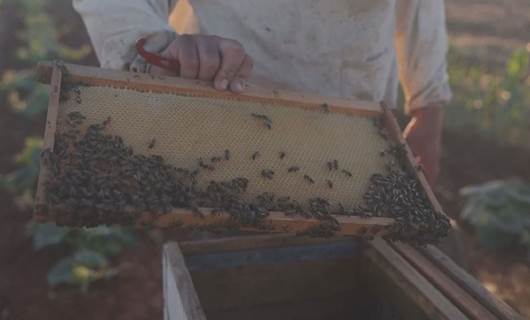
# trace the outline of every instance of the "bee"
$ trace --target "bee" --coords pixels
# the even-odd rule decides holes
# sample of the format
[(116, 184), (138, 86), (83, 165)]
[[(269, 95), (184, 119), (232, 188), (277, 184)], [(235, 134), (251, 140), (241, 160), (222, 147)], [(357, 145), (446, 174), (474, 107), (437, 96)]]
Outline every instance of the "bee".
[(419, 171), (423, 171), (423, 165), (422, 164), (418, 164), (417, 166), (416, 164), (416, 170)]
[(352, 177), (353, 176), (351, 172), (344, 169), (343, 169), (340, 171), (349, 177)]
[(253, 153), (251, 157), (253, 159), (251, 160), (256, 160), (260, 155), (259, 151), (257, 151)]
[(330, 172), (331, 171), (333, 170), (333, 163), (330, 161), (327, 162), (327, 166)]
[(230, 151), (227, 149), (225, 149), (224, 154), (224, 158), (226, 161), (230, 160), (231, 156), (230, 158)]
[(306, 174), (305, 176), (304, 174), (304, 178), (308, 183), (312, 184), (316, 183), (315, 182), (311, 177)]
[(272, 127), (272, 120), (267, 116), (262, 114), (252, 113), (251, 116), (263, 122), (264, 126), (271, 130)]
[(333, 188), (333, 184), (332, 181), (328, 180), (326, 180), (326, 182), (329, 188), (332, 189)]
[(218, 156), (215, 156), (213, 157), (209, 160), (213, 163), (219, 162), (223, 159), (222, 158)]
[(279, 152), (279, 158), (282, 159), (286, 156), (286, 153), (282, 151), (283, 152)]
[(329, 113), (330, 109), (329, 111), (329, 105), (327, 103), (323, 103), (321, 106), (322, 111), (325, 113)]
[(148, 146), (149, 149), (153, 149), (155, 145), (156, 141), (154, 137), (149, 143)]
[(288, 172), (296, 172), (300, 170), (300, 168), (296, 166), (292, 166), (288, 168)]
[(269, 179), (273, 179), (274, 171), (273, 171), (269, 169), (265, 169), (261, 171), (261, 175), (265, 178)]
[(202, 158), (199, 158), (199, 166), (204, 169), (206, 169), (212, 171), (214, 170), (214, 167), (205, 163)]
[(253, 113), (250, 115), (255, 118), (261, 120), (270, 121), (270, 120), (267, 116), (262, 114)]

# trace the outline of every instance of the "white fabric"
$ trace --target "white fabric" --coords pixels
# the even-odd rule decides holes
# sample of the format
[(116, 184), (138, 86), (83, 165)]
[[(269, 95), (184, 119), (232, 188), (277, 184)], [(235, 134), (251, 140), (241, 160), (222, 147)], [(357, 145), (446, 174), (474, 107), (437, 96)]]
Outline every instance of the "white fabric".
[[(178, 32), (213, 34), (238, 40), (253, 58), (255, 65), (251, 81), (329, 96), (350, 97), (376, 101), (384, 100), (391, 105), (395, 105), (398, 85), (398, 70), (405, 94), (407, 111), (430, 105), (444, 103), (451, 98), (446, 69), (446, 59), (447, 43), (445, 25), (444, 4), (442, 0), (188, 0), (181, 0), (174, 13), (172, 21)], [(136, 55), (133, 45), (138, 37), (173, 29), (168, 22), (168, 17), (177, 1), (165, 0), (74, 0), (74, 6), (83, 18), (102, 66), (108, 68), (128, 68)]]

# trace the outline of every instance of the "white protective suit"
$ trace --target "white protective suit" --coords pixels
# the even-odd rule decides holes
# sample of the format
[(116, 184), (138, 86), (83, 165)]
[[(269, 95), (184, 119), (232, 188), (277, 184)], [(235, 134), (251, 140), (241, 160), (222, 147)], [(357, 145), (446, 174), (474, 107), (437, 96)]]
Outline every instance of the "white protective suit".
[(152, 41), (146, 49), (160, 51), (175, 37), (175, 32), (210, 34), (238, 40), (253, 59), (254, 65), (251, 82), (323, 95), (377, 101), (385, 100), (389, 105), (395, 105), (399, 78), (404, 89), (407, 113), (417, 108), (446, 103), (451, 97), (446, 67), (447, 40), (443, 0), (179, 0), (74, 0), (74, 6), (84, 20), (102, 67), (120, 69), (141, 69), (142, 61), (137, 56), (133, 43), (140, 37), (151, 35)]

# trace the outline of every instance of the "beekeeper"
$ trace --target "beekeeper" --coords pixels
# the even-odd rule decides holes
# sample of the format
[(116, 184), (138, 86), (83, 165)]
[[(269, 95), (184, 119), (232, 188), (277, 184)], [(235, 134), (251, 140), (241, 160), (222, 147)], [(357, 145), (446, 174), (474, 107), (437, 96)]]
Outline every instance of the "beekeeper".
[(423, 166), (429, 181), (433, 183), (438, 173), (443, 115), (442, 106), (452, 97), (448, 82), (446, 58), (447, 40), (445, 25), (444, 2), (440, 0), (149, 0), (73, 0), (74, 7), (82, 16), (102, 67), (165, 74), (169, 71), (148, 64), (137, 54), (134, 44), (138, 38), (147, 37), (146, 49), (180, 61), (180, 77), (212, 80), (216, 89), (240, 92), (245, 81), (268, 86), (310, 92), (316, 94), (385, 102), (390, 105), (396, 105), (399, 81), (402, 86), (406, 102), (405, 110), (412, 118), (405, 131), (405, 137)]

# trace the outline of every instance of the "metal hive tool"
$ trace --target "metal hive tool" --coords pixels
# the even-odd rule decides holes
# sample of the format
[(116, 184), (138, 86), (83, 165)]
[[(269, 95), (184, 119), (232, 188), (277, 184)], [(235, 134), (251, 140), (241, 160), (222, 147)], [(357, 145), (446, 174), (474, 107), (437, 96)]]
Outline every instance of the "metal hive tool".
[[(389, 166), (396, 166), (396, 161), (405, 161), (407, 169), (415, 166), (407, 146), (403, 151), (408, 156), (400, 160), (387, 152), (394, 146), (403, 144), (391, 113), (381, 106), (371, 103), (306, 96), (275, 90), (266, 90), (250, 87), (243, 96), (218, 92), (199, 82), (60, 64), (41, 64), (38, 69), (42, 80), (51, 82), (50, 101), (45, 138), (45, 152), (57, 153), (57, 139), (68, 131), (72, 132), (72, 121), (80, 117), (78, 130), (83, 134), (90, 125), (103, 125), (102, 134), (118, 137), (135, 154), (147, 156), (160, 156), (167, 165), (192, 171), (197, 170), (196, 179), (198, 188), (206, 190), (211, 181), (224, 182), (239, 178), (247, 180), (245, 190), (238, 195), (242, 201), (251, 202), (261, 196), (274, 195), (275, 199), (288, 197), (300, 205), (305, 213), (314, 210), (314, 200), (325, 201), (326, 213), (357, 211), (356, 215), (332, 215), (343, 234), (372, 236), (396, 231), (394, 217), (358, 211), (366, 210), (364, 196), (371, 183), (371, 177), (377, 174), (384, 175)], [(158, 212), (144, 209), (126, 223), (153, 224), (157, 226), (183, 225), (206, 225), (223, 222), (231, 216), (221, 208), (195, 208), (194, 204), (183, 208), (167, 208)], [(54, 175), (43, 160), (36, 199), (36, 213), (40, 220), (54, 220), (66, 225), (85, 225), (71, 212), (66, 212), (62, 204), (50, 201), (48, 187)], [(273, 209), (265, 216), (266, 228), (271, 230), (301, 232), (322, 224), (311, 214), (286, 215)], [(435, 211), (441, 211), (421, 172), (412, 168), (411, 173)], [(114, 222), (108, 213), (95, 224)], [(85, 209), (96, 209), (98, 204), (87, 201)], [(76, 152), (70, 147), (64, 152)], [(254, 224), (242, 226), (256, 228)]]

